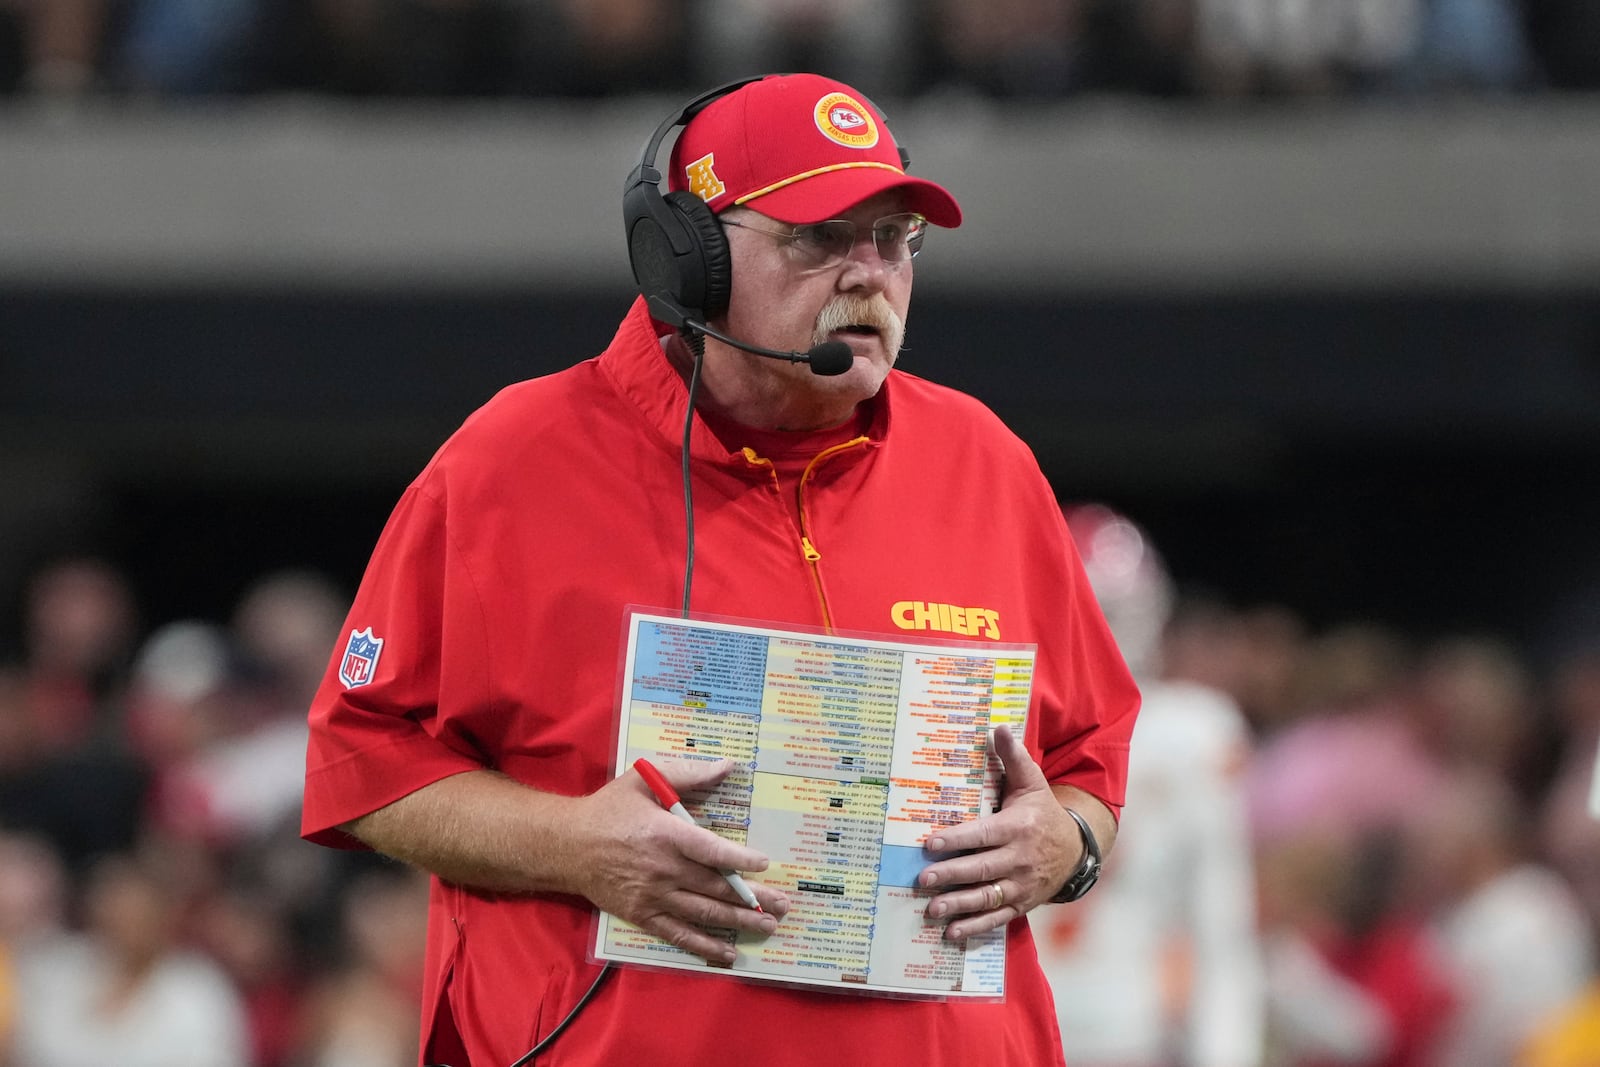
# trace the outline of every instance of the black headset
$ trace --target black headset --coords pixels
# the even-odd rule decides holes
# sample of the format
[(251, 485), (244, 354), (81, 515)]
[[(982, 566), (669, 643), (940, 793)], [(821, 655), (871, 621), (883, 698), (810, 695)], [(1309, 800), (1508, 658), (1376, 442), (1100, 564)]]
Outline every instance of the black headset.
[[(654, 163), (662, 142), (673, 129), (684, 126), (716, 100), (766, 76), (754, 76), (735, 80), (702, 93), (661, 123), (646, 142), (639, 161), (625, 180), (623, 199), (624, 222), (631, 269), (654, 318), (683, 329), (690, 318), (703, 322), (726, 310), (731, 296), (732, 275), (728, 240), (712, 209), (694, 193), (684, 190), (661, 193), (662, 174)], [(902, 170), (909, 170), (910, 154), (902, 147), (898, 148)], [(883, 112), (866, 100), (881, 117)]]
[(636, 281), (656, 318), (682, 328), (690, 316), (703, 321), (727, 309), (731, 290), (731, 267), (727, 238), (710, 207), (694, 193), (682, 190), (661, 194), (662, 175), (654, 163), (661, 143), (673, 129), (686, 125), (713, 101), (761, 78), (749, 77), (723, 84), (694, 98), (659, 125), (645, 144), (640, 161), (628, 175), (623, 192), (623, 213), (630, 263)]

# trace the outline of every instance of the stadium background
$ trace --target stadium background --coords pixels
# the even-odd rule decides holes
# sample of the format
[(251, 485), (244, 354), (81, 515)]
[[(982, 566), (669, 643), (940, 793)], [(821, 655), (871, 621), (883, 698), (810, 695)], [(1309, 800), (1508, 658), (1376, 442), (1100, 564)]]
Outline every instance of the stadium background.
[[(97, 1038), (95, 1008), (41, 1027), (30, 974), (87, 942), (125, 965), (196, 949), (215, 965), (193, 992), (244, 1005), (253, 1067), (346, 1067), (358, 1032), (365, 1063), (413, 1064), (421, 885), (402, 868), (296, 839), (305, 703), (388, 508), (446, 435), (499, 387), (598, 353), (632, 298), (618, 208), (622, 183), (650, 129), (695, 91), (750, 70), (823, 69), (872, 93), (921, 172), (956, 192), (968, 224), (933, 235), (919, 265), (904, 368), (980, 396), (1028, 441), (1063, 499), (1108, 502), (1145, 525), (1193, 603), (1223, 606), (1187, 628), (1187, 668), (1230, 690), (1250, 722), (1261, 898), (1339, 933), (1357, 958), (1418, 916), (1437, 928), (1484, 895), (1434, 852), (1488, 843), (1503, 885), (1534, 859), (1561, 889), (1499, 917), (1515, 946), (1478, 971), (1392, 975), (1396, 1028), (1417, 1050), (1464, 1017), (1498, 1029), (1447, 1067), (1507, 1067), (1523, 1030), (1486, 1007), (1537, 985), (1539, 968), (1564, 954), (1595, 993), (1591, 940), (1600, 923), (1600, 825), (1583, 813), (1600, 720), (1600, 3), (1588, 0), (31, 0), (0, 0), (0, 1042), (30, 1043), (38, 1067), (85, 1061), (38, 1052), (49, 1039)], [(1301, 781), (1322, 782), (1315, 815), (1378, 820), (1299, 869), (1321, 826), (1286, 817)], [(96, 904), (129, 879), (155, 888), (183, 921), (108, 924)], [(1272, 1067), (1298, 1067), (1287, 1031), (1268, 1025)], [(1306, 932), (1263, 906), (1262, 934), (1292, 939)], [(1511, 798), (1459, 798), (1453, 787), (1485, 778)], [(1455, 1017), (1429, 997), (1443, 984), (1469, 1008)], [(1560, 914), (1539, 947), (1518, 924)], [(1367, 1067), (1424, 1062), (1380, 1052)]]
[[(979, 395), (1029, 441), (1063, 498), (1107, 498), (1146, 520), (1182, 578), (1234, 599), (1283, 601), (1317, 621), (1370, 616), (1415, 632), (1484, 628), (1538, 643), (1569, 624), (1600, 578), (1591, 538), (1600, 509), (1600, 138), (1600, 106), (1587, 99), (1215, 106), (1145, 100), (986, 103), (909, 100), (888, 108), (919, 172), (939, 177), (964, 200), (968, 225), (934, 235), (922, 260), (904, 367)], [(0, 588), (13, 597), (31, 561), (76, 539), (127, 564), (155, 619), (216, 612), (264, 567), (310, 563), (352, 584), (390, 504), (449, 429), (500, 386), (598, 353), (631, 295), (618, 209), (620, 185), (648, 131), (679, 99), (649, 94), (602, 101), (383, 104), (269, 99), (143, 109), (91, 104), (64, 122), (25, 107), (7, 112), (0, 164), (0, 494)]]

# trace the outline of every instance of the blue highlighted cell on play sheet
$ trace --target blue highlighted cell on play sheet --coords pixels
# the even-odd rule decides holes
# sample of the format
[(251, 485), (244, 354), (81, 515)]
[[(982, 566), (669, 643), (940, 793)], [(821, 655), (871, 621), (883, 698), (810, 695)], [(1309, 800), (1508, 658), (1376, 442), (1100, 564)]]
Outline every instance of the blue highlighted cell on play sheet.
[(882, 849), (879, 884), (915, 888), (917, 878), (923, 869), (934, 862), (922, 848), (885, 844)]

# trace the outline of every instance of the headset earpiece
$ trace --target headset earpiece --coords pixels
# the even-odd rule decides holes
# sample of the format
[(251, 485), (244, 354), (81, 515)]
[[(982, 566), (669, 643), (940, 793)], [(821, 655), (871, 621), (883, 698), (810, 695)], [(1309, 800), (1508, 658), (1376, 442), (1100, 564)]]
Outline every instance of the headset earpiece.
[(701, 198), (691, 192), (681, 190), (668, 193), (664, 198), (671, 209), (680, 214), (685, 227), (694, 235), (693, 242), (698, 250), (698, 264), (692, 264), (687, 257), (680, 262), (679, 280), (682, 284), (683, 303), (690, 307), (699, 307), (701, 319), (715, 317), (727, 309), (731, 293), (732, 278), (730, 249), (726, 234), (713, 211)]
[(720, 314), (727, 307), (731, 291), (731, 266), (727, 238), (711, 209), (695, 194), (680, 190), (662, 196), (652, 186), (640, 185), (630, 192), (634, 199), (644, 203), (637, 213), (628, 215), (629, 259), (636, 282), (658, 316), (667, 311), (666, 320), (682, 326), (681, 316), (702, 319)]
[(689, 317), (703, 320), (725, 311), (731, 291), (731, 266), (726, 236), (710, 208), (694, 194), (683, 191), (661, 194), (662, 175), (654, 161), (663, 139), (674, 128), (685, 125), (711, 102), (759, 78), (745, 78), (717, 87), (695, 98), (657, 128), (645, 145), (640, 161), (625, 182), (623, 201), (624, 219), (631, 269), (655, 316), (681, 328)]

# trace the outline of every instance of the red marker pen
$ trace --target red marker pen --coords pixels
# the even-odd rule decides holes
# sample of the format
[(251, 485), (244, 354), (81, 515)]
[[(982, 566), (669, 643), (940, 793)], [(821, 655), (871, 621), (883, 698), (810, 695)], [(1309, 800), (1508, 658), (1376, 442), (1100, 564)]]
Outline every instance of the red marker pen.
[[(663, 808), (683, 821), (691, 825), (698, 825), (682, 804), (678, 794), (657, 769), (645, 758), (636, 759), (634, 766)], [(745, 904), (758, 912), (763, 910), (752, 890), (736, 871), (725, 869), (719, 871)]]

